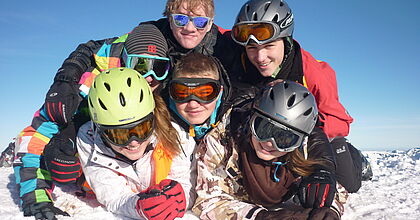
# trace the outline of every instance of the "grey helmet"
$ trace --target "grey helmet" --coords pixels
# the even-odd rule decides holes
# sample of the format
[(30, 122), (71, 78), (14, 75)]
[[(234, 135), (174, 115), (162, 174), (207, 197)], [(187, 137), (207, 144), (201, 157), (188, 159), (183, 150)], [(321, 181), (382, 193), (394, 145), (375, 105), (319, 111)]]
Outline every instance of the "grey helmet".
[(253, 107), (260, 113), (294, 130), (301, 132), (308, 136), (312, 131), (316, 123), (318, 114), (317, 104), (316, 103), (315, 98), (304, 86), (292, 81), (283, 81), (272, 86), (265, 88), (258, 98), (256, 98)]
[(283, 0), (250, 0), (243, 5), (235, 21), (235, 25), (239, 23), (248, 23), (253, 22), (268, 21), (277, 24), (280, 29), (278, 35), (275, 39), (286, 37), (291, 37), (293, 33), (294, 27), (294, 20), (292, 12), (287, 3)]

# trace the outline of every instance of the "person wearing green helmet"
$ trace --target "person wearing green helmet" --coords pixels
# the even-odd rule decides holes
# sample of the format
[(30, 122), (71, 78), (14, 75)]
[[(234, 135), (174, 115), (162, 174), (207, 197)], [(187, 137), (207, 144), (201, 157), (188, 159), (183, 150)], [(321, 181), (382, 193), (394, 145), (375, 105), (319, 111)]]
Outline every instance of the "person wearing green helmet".
[(187, 209), (194, 201), (193, 183), (190, 179), (190, 157), (196, 144), (193, 139), (181, 139), (180, 128), (176, 123), (171, 123), (169, 112), (162, 98), (158, 95), (153, 93), (146, 80), (135, 70), (127, 68), (113, 68), (102, 72), (94, 80), (88, 96), (89, 113), (92, 120), (83, 125), (79, 130), (77, 138), (77, 146), (81, 164), (87, 182), (95, 194), (98, 201), (106, 207), (111, 212), (133, 218), (156, 219), (173, 219), (177, 217), (183, 217)]
[[(165, 38), (155, 26), (148, 24), (144, 24), (137, 27), (131, 32), (120, 37), (112, 38), (103, 41), (99, 44), (93, 43), (93, 48), (80, 47), (84, 50), (88, 50), (94, 54), (85, 60), (80, 62), (76, 59), (69, 58), (58, 72), (42, 106), (34, 115), (31, 125), (25, 128), (15, 140), (16, 149), (13, 164), (21, 201), (20, 204), (25, 216), (48, 216), (52, 217), (65, 213), (53, 206), (53, 199), (50, 193), (56, 184), (77, 184), (82, 172), (75, 144), (75, 140), (78, 128), (90, 119), (87, 109), (87, 95), (94, 79), (102, 70), (121, 66), (135, 69), (143, 75), (153, 89), (158, 90), (162, 80), (166, 78), (169, 72), (170, 61), (167, 56), (168, 48)], [(81, 70), (66, 72), (67, 68), (74, 70), (76, 67)], [(45, 176), (37, 175), (44, 172)], [(80, 54), (76, 57), (84, 56)]]

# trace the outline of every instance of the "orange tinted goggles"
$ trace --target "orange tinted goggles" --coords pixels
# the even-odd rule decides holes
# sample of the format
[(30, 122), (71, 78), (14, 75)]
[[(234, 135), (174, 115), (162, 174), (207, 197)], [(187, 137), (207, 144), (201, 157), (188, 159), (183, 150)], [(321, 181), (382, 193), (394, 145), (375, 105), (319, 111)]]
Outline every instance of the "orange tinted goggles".
[(244, 23), (235, 25), (232, 30), (232, 36), (233, 40), (242, 45), (245, 46), (247, 45), (250, 39), (254, 40), (255, 41), (259, 44), (263, 44), (274, 39), (277, 35), (279, 32), (276, 27), (278, 27), (277, 26), (267, 22), (260, 22), (258, 23)]
[(170, 83), (169, 89), (171, 98), (176, 102), (181, 103), (187, 102), (193, 100), (203, 103), (209, 103), (216, 99), (221, 89), (220, 82), (216, 80), (208, 78), (176, 78), (178, 79), (173, 79)]
[(154, 128), (154, 119), (153, 114), (149, 114), (149, 115), (139, 121), (122, 126), (104, 126), (98, 125), (98, 128), (101, 135), (106, 141), (114, 145), (121, 146), (127, 146), (131, 141), (135, 140), (139, 142), (143, 142), (150, 137), (153, 132)]

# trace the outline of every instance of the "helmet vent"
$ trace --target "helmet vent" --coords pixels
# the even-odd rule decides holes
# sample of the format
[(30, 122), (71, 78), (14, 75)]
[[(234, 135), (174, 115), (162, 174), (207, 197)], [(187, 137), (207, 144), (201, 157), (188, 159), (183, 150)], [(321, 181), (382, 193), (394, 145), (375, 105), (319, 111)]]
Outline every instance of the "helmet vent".
[(294, 105), (296, 98), (296, 94), (293, 94), (288, 100), (287, 105), (288, 107), (292, 107)]
[(120, 104), (124, 107), (126, 106), (126, 103), (124, 95), (121, 93), (119, 95)]
[(264, 11), (267, 11), (271, 4), (271, 2), (267, 2), (264, 6)]
[(140, 103), (143, 101), (143, 96), (144, 96), (143, 92), (143, 88), (140, 92), (140, 101), (139, 99)]
[(254, 12), (252, 16), (252, 19), (250, 20), (257, 21), (258, 21), (258, 18), (257, 13)]
[(273, 17), (272, 21), (277, 23), (279, 20), (279, 15), (277, 14)]
[(270, 94), (270, 99), (273, 100), (274, 100), (274, 94), (273, 90), (271, 90), (269, 96)]
[(131, 77), (127, 78), (127, 83), (128, 87), (131, 87), (131, 78), (129, 78)]
[(282, 0), (280, 3), (280, 7), (284, 6), (284, 4)]
[(307, 116), (311, 114), (312, 113), (312, 109), (314, 108), (309, 108), (309, 109), (305, 111), (303, 115)]
[(309, 93), (304, 93), (303, 96), (303, 98), (305, 98), (309, 96)]
[(109, 93), (111, 89), (109, 84), (108, 83), (104, 83), (105, 88), (108, 90)]
[(88, 98), (90, 107), (93, 108), (93, 105), (90, 97)]
[(96, 81), (94, 81), (93, 86), (93, 88), (96, 88)]
[(105, 110), (107, 110), (106, 106), (104, 104), (101, 100), (102, 99), (98, 99), (100, 106)]

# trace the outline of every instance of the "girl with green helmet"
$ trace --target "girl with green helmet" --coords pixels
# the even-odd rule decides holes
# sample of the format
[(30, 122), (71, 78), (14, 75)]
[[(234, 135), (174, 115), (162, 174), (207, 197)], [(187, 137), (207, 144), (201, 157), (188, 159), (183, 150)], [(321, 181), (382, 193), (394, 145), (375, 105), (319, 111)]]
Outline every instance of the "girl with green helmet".
[(114, 68), (102, 72), (94, 80), (88, 96), (89, 111), (92, 121), (85, 124), (79, 129), (77, 140), (78, 149), (80, 160), (87, 182), (95, 194), (99, 202), (105, 206), (109, 211), (134, 218), (157, 219), (172, 219), (183, 216), (188, 206), (192, 204), (194, 195), (191, 191), (193, 185), (190, 181), (190, 157), (195, 146), (194, 139), (181, 140), (180, 127), (176, 124), (171, 122), (169, 113), (163, 100), (160, 96), (153, 94), (151, 89), (144, 77), (134, 70), (126, 68)]

